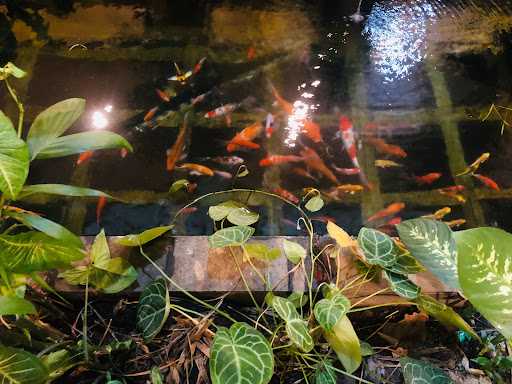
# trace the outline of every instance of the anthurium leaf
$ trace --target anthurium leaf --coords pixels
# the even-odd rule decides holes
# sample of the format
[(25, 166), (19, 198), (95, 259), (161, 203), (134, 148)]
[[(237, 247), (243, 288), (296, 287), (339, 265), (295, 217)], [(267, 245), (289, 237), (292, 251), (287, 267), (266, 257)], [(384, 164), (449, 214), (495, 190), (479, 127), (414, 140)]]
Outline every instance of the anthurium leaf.
[(389, 283), (392, 290), (398, 295), (408, 299), (416, 299), (420, 292), (420, 288), (405, 276), (384, 270), (383, 274), (386, 279)]
[(219, 327), (214, 338), (210, 353), (210, 373), (212, 384), (241, 384), (245, 383), (258, 384), (265, 384), (269, 383), (272, 377), (274, 368), (274, 361), (272, 349), (269, 343), (260, 332), (246, 324), (238, 322), (233, 324), (229, 329), (223, 327)]
[(27, 142), (30, 150), (31, 159), (35, 159), (40, 152), (49, 146), (60, 136), (75, 123), (85, 110), (85, 99), (73, 98), (56, 103), (39, 114), (31, 125), (27, 138)]
[(175, 193), (182, 189), (187, 187), (190, 183), (187, 179), (179, 179), (172, 184), (169, 190), (169, 193)]
[(456, 312), (450, 307), (427, 295), (420, 294), (415, 301), (415, 302), (422, 311), (433, 317), (446, 326), (459, 328), (469, 334), (476, 339), (479, 340), (480, 338), (468, 323)]
[(490, 227), (473, 229), (456, 232), (454, 234), (458, 252), (458, 268), (460, 284), (464, 295), (486, 319), (496, 327), (508, 340), (512, 340), (512, 235), (500, 229)]
[(215, 206), (209, 207), (208, 215), (214, 220), (219, 221), (225, 219), (230, 213), (230, 212), (239, 208), (245, 207), (243, 204), (236, 201), (229, 200), (221, 203)]
[(305, 259), (307, 253), (303, 246), (295, 242), (287, 240), (288, 239), (283, 239), (283, 246), (284, 252), (288, 260), (294, 264), (296, 264), (300, 263), (302, 259)]
[(7, 199), (16, 199), (26, 180), (29, 168), (29, 156), (28, 147), (24, 141), (19, 139), (10, 119), (0, 111), (0, 190)]
[(242, 207), (231, 210), (227, 216), (228, 221), (235, 225), (243, 225), (247, 226), (256, 223), (259, 219), (259, 214), (252, 211), (245, 207)]
[(305, 208), (311, 212), (316, 212), (322, 209), (324, 205), (324, 201), (321, 197), (317, 195), (308, 200), (306, 204), (305, 203)]
[(326, 360), (328, 361), (323, 361), (319, 363), (314, 376), (315, 380), (315, 384), (337, 384), (337, 374), (333, 366), (332, 361)]
[(253, 234), (255, 230), (251, 227), (245, 226), (236, 226), (223, 229), (217, 231), (208, 238), (210, 248), (220, 248), (228, 246), (239, 246), (245, 243)]
[(35, 314), (36, 310), (31, 302), (22, 298), (15, 296), (0, 296), (0, 316), (13, 315)]
[(441, 281), (450, 287), (456, 289), (460, 289), (457, 267), (457, 252), (455, 242), (450, 227), (446, 224), (442, 222), (423, 218), (408, 220), (396, 226), (401, 240), (414, 257), (424, 266), (429, 270)]
[(308, 299), (306, 295), (302, 292), (293, 292), (288, 296), (288, 300), (293, 303), (296, 308), (300, 308), (304, 306), (307, 303)]
[(34, 185), (27, 185), (23, 187), (18, 197), (18, 200), (21, 200), (29, 196), (36, 194), (46, 194), (63, 196), (78, 197), (105, 197), (112, 198), (111, 196), (103, 192), (93, 189), (62, 184), (36, 184)]
[(159, 237), (170, 230), (175, 226), (173, 224), (168, 226), (154, 227), (143, 232), (139, 234), (133, 234), (124, 236), (117, 239), (116, 242), (121, 245), (131, 247), (137, 247), (145, 244)]
[(85, 132), (59, 137), (55, 139), (47, 146), (38, 153), (36, 157), (38, 159), (44, 159), (60, 157), (76, 154), (88, 151), (92, 151), (106, 149), (124, 148), (132, 152), (133, 149), (129, 142), (121, 136), (109, 131), (88, 131)]
[(281, 251), (277, 248), (269, 248), (266, 244), (259, 242), (255, 242), (253, 243), (248, 243), (244, 245), (245, 250), (250, 258), (251, 258), (267, 262), (270, 262), (278, 259), (281, 255)]
[(141, 332), (144, 340), (149, 341), (158, 334), (167, 320), (170, 310), (170, 303), (169, 292), (166, 284), (163, 279), (157, 279), (145, 287), (140, 297), (137, 309), (137, 317), (136, 321), (137, 327)]
[(82, 248), (83, 244), (80, 238), (61, 225), (37, 215), (20, 212), (5, 211), (4, 214), (22, 223), (29, 228), (36, 229), (56, 239), (60, 240), (64, 243), (78, 248)]
[(0, 248), (2, 251), (0, 254), (0, 262), (6, 270), (17, 273), (22, 273), (24, 274), (37, 271), (45, 271), (51, 269), (68, 267), (72, 261), (81, 260), (85, 255), (83, 251), (79, 248), (69, 245), (42, 233), (31, 231), (14, 235), (0, 235)]
[(312, 350), (314, 346), (314, 342), (309, 332), (306, 322), (301, 317), (297, 311), (296, 307), (290, 300), (277, 296), (272, 299), (272, 307), (280, 318), (284, 320), (287, 333), (291, 341), (303, 351), (308, 352)]
[(361, 349), (359, 339), (350, 321), (347, 316), (343, 316), (333, 328), (332, 332), (324, 331), (324, 336), (342, 364), (347, 372), (352, 373), (360, 366), (362, 359)]
[(289, 300), (285, 298), (278, 296), (274, 296), (272, 300), (272, 306), (274, 310), (277, 314), (282, 320), (287, 321), (294, 319), (301, 319), (301, 318), (294, 304)]
[(426, 362), (406, 357), (400, 359), (400, 364), (402, 368), (405, 384), (418, 384), (422, 383), (435, 384), (455, 384), (444, 371)]
[(339, 247), (342, 248), (350, 247), (354, 245), (354, 241), (352, 239), (350, 235), (341, 228), (334, 223), (329, 221), (327, 225), (327, 231), (330, 237), (335, 240)]
[(358, 243), (361, 248), (368, 263), (385, 267), (389, 267), (396, 263), (397, 257), (394, 241), (389, 236), (379, 231), (373, 229), (362, 227), (358, 236)]
[(4, 384), (41, 384), (45, 383), (48, 377), (48, 371), (39, 358), (32, 354), (21, 349), (12, 348), (0, 345), (0, 382)]
[(396, 263), (385, 268), (391, 272), (403, 275), (415, 274), (421, 272), (425, 270), (411, 254), (408, 250), (399, 246), (395, 245), (395, 249), (397, 256)]
[(350, 300), (340, 293), (338, 292), (333, 295), (317, 302), (314, 307), (314, 314), (316, 319), (323, 329), (330, 332), (336, 324), (348, 311), (351, 305)]

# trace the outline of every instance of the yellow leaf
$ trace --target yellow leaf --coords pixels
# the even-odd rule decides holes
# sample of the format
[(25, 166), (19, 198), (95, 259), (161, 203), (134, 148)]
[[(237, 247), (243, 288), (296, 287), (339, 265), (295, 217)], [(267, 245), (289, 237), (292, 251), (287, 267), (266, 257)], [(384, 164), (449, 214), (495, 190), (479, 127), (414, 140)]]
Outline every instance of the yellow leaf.
[(345, 232), (345, 231), (334, 223), (330, 221), (329, 221), (327, 225), (327, 231), (330, 237), (335, 240), (338, 245), (342, 248), (347, 247), (352, 247), (354, 244), (354, 242), (349, 234)]
[(324, 331), (324, 336), (342, 364), (347, 372), (352, 373), (358, 369), (362, 361), (362, 356), (360, 342), (358, 337), (348, 317), (344, 315), (335, 325), (331, 332)]

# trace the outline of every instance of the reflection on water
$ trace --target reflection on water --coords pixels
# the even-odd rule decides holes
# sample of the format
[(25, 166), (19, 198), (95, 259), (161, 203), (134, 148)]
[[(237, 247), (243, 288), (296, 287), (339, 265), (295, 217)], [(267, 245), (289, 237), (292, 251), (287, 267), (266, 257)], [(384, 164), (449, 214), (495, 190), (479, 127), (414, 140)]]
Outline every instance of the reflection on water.
[[(285, 1), (278, 2), (188, 1), (154, 1), (150, 3), (134, 1), (75, 2), (71, 5), (43, 2), (8, 1), (0, 10), (2, 42), (1, 61), (13, 60), (31, 73), (27, 82), (18, 84), (30, 118), (54, 102), (71, 97), (85, 97), (88, 102), (86, 112), (72, 131), (111, 130), (123, 135), (134, 145), (134, 154), (103, 150), (79, 161), (75, 158), (37, 162), (32, 166), (30, 183), (69, 183), (103, 189), (124, 201), (107, 203), (98, 226), (94, 201), (66, 201), (65, 205), (44, 197), (35, 197), (29, 207), (86, 234), (97, 233), (101, 225), (110, 234), (125, 234), (168, 222), (179, 208), (200, 195), (234, 187), (269, 190), (291, 201), (299, 200), (309, 188), (319, 188), (328, 204), (313, 215), (315, 229), (322, 234), (329, 219), (355, 234), (364, 223), (393, 233), (394, 222), (432, 213), (446, 206), (453, 208), (445, 220), (467, 219), (467, 226), (490, 224), (512, 230), (512, 220), (494, 212), (497, 207), (508, 207), (512, 184), (512, 173), (508, 170), (510, 130), (501, 135), (501, 124), (494, 116), (485, 124), (477, 119), (493, 102), (510, 106), (512, 12), (508, 1), (417, 0), (321, 2)], [(297, 213), (288, 205), (266, 198), (245, 197), (261, 215), (257, 233), (297, 235)], [(209, 198), (181, 217), (176, 233), (196, 235), (212, 232), (212, 225), (205, 217), (207, 206), (216, 202)], [(501, 190), (492, 189), (475, 178), (454, 176), (483, 152), (492, 154), (479, 171), (497, 182)], [(187, 178), (191, 187), (172, 194), (167, 192), (174, 181)], [(2, 92), (0, 101), (8, 113), (15, 110)], [(243, 164), (250, 173), (241, 179), (235, 176)], [(387, 208), (378, 220), (366, 222), (369, 217)], [(188, 129), (182, 129), (185, 115)]]

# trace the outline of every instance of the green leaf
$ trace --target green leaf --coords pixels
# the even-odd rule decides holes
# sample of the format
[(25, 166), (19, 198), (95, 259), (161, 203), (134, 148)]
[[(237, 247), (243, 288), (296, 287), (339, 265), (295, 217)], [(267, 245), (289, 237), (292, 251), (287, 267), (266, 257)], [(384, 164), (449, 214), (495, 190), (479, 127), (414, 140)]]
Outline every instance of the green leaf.
[(231, 201), (226, 201), (214, 206), (209, 207), (208, 215), (215, 221), (219, 221), (225, 219), (230, 213), (231, 211), (245, 206), (241, 203), (235, 201), (229, 200)]
[(334, 327), (332, 332), (324, 331), (324, 336), (342, 364), (347, 372), (352, 373), (359, 368), (362, 361), (361, 347), (358, 336), (355, 332), (351, 323), (347, 316), (343, 316), (337, 324)]
[(512, 340), (512, 235), (500, 229), (494, 228), (477, 228), (454, 233), (458, 251), (458, 264), (459, 280), (464, 295), (487, 320), (491, 323), (508, 339)]
[(270, 249), (266, 244), (259, 242), (255, 242), (251, 243), (248, 243), (243, 246), (245, 250), (249, 256), (251, 258), (259, 260), (266, 262), (271, 262), (278, 259), (281, 255), (281, 251), (277, 248)]
[(246, 324), (238, 322), (233, 324), (229, 329), (222, 327), (218, 328), (211, 349), (211, 353), (209, 365), (212, 384), (242, 384), (246, 383), (257, 384), (265, 384), (269, 383), (272, 377), (274, 368), (274, 361), (272, 349), (268, 342), (260, 332)]
[(314, 347), (314, 342), (310, 334), (306, 323), (300, 316), (294, 304), (287, 299), (277, 296), (275, 296), (272, 301), (272, 306), (279, 317), (285, 321), (285, 327), (288, 335), (293, 344), (297, 346), (305, 352), (311, 351)]
[(245, 207), (240, 207), (229, 212), (228, 217), (227, 215), (227, 220), (233, 224), (241, 226), (245, 225), (247, 226), (256, 223), (259, 219), (259, 214), (252, 211)]
[(442, 303), (427, 295), (420, 294), (415, 301), (420, 309), (436, 319), (446, 326), (459, 328), (469, 334), (476, 339), (480, 341), (480, 338), (468, 323), (456, 312), (450, 307)]
[(124, 246), (133, 247), (137, 247), (145, 244), (159, 237), (170, 230), (175, 226), (173, 224), (168, 226), (154, 227), (143, 232), (139, 234), (133, 234), (124, 236), (117, 239), (116, 243)]
[(397, 259), (394, 241), (387, 235), (379, 231), (373, 229), (362, 227), (358, 236), (358, 243), (362, 250), (368, 263), (381, 266), (382, 267), (389, 267), (396, 263)]
[(187, 179), (182, 179), (175, 181), (171, 186), (168, 193), (175, 193), (182, 189), (187, 187), (190, 183)]
[(18, 212), (5, 211), (4, 214), (15, 219), (31, 229), (36, 229), (53, 238), (60, 240), (64, 243), (77, 248), (82, 248), (83, 244), (80, 238), (61, 225), (37, 215)]
[(48, 377), (48, 371), (39, 358), (32, 354), (23, 350), (8, 347), (0, 345), (0, 382), (3, 384), (41, 384), (45, 383)]
[(32, 195), (37, 194), (45, 194), (65, 196), (78, 197), (103, 197), (112, 198), (111, 196), (103, 192), (93, 189), (73, 186), (69, 185), (61, 184), (38, 184), (32, 185), (24, 186), (19, 194), (18, 201)]
[(306, 295), (302, 292), (293, 292), (288, 296), (288, 300), (293, 303), (296, 308), (301, 308), (307, 303), (308, 299)]
[(137, 327), (141, 332), (145, 341), (149, 341), (158, 334), (167, 320), (170, 310), (170, 303), (169, 292), (166, 284), (164, 280), (160, 278), (154, 281), (145, 287), (140, 297), (137, 309), (137, 319), (136, 321)]
[(158, 366), (153, 366), (151, 370), (150, 379), (151, 377), (151, 384), (164, 384), (163, 377)]
[(384, 276), (389, 283), (392, 290), (398, 295), (408, 299), (416, 299), (420, 292), (420, 288), (405, 276), (388, 271), (384, 270)]
[(286, 239), (283, 239), (283, 246), (284, 252), (289, 261), (293, 263), (294, 264), (299, 264), (303, 258), (304, 260), (307, 254), (307, 253), (303, 246), (297, 243), (290, 241)]
[(424, 266), (432, 272), (437, 278), (448, 286), (455, 289), (460, 289), (457, 268), (457, 254), (455, 242), (452, 235), (452, 232), (448, 225), (442, 222), (422, 218), (417, 219), (408, 220), (396, 226), (401, 240), (414, 257)]
[(50, 381), (52, 381), (63, 375), (65, 372), (80, 362), (79, 358), (75, 355), (71, 355), (69, 351), (62, 349), (41, 357), (41, 361), (47, 369), (49, 373), (49, 377)]
[(368, 343), (364, 341), (360, 341), (361, 353), (363, 357), (370, 356), (374, 355), (376, 353), (372, 346)]
[(129, 142), (121, 136), (109, 131), (89, 131), (60, 137), (54, 140), (45, 148), (40, 151), (37, 155), (36, 159), (44, 159), (60, 157), (81, 153), (87, 151), (92, 151), (106, 149), (125, 148), (133, 153), (133, 149)]
[(28, 147), (24, 141), (18, 138), (17, 134), (9, 118), (0, 111), (0, 191), (4, 194), (7, 199), (16, 199), (26, 180), (29, 169), (29, 156)]
[(314, 314), (316, 319), (323, 329), (330, 332), (333, 328), (348, 311), (351, 305), (350, 300), (337, 291), (334, 295), (331, 295), (317, 302), (314, 307)]
[(253, 234), (255, 230), (251, 227), (245, 226), (236, 226), (223, 229), (217, 231), (212, 235), (208, 239), (210, 248), (220, 248), (228, 246), (239, 246), (245, 243)]
[(24, 77), (28, 74), (11, 62), (8, 62), (4, 67), (3, 69), (6, 74), (14, 76), (14, 77), (19, 79)]
[(400, 247), (395, 244), (395, 251), (397, 255), (396, 263), (385, 268), (391, 272), (403, 275), (415, 274), (421, 272), (425, 270), (417, 261), (411, 254), (407, 249)]
[(85, 110), (85, 99), (73, 98), (56, 103), (39, 114), (31, 125), (27, 138), (27, 142), (30, 150), (30, 156), (32, 160), (36, 158), (40, 152), (54, 143), (56, 139), (60, 136), (75, 123)]
[(42, 233), (32, 231), (14, 235), (0, 235), (0, 248), (2, 251), (0, 254), (0, 261), (5, 269), (17, 273), (27, 273), (52, 269), (68, 267), (72, 261), (80, 260), (84, 257), (84, 253), (81, 249), (69, 245)]
[(328, 361), (323, 361), (319, 363), (318, 367), (315, 372), (315, 384), (337, 384), (337, 374), (330, 360), (326, 360)]
[(305, 204), (305, 208), (311, 212), (316, 212), (322, 209), (324, 205), (324, 202), (321, 196), (317, 195), (312, 198)]
[(406, 357), (400, 359), (400, 364), (403, 370), (404, 382), (406, 384), (420, 384), (424, 383), (433, 384), (455, 384), (444, 371), (426, 362)]
[(0, 316), (13, 315), (35, 314), (36, 310), (31, 302), (22, 298), (15, 296), (0, 296)]

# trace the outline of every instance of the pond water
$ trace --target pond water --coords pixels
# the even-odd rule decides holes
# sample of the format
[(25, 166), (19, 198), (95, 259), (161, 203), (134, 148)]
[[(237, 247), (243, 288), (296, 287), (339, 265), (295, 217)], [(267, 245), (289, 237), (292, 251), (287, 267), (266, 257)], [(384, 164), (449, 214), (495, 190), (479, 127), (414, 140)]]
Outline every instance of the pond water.
[[(466, 220), (459, 228), (490, 225), (512, 230), (512, 168), (508, 163), (512, 158), (512, 129), (500, 121), (509, 117), (503, 108), (482, 121), (492, 104), (504, 107), (512, 106), (511, 2), (495, 0), (441, 1), (414, 0), (352, 1), (213, 1), (199, 0), (161, 1), (9, 1), (0, 6), (1, 64), (9, 60), (28, 71), (29, 77), (16, 83), (30, 119), (51, 104), (69, 97), (86, 98), (87, 110), (70, 132), (107, 129), (127, 137), (135, 151), (123, 157), (119, 151), (101, 151), (77, 165), (77, 156), (34, 162), (31, 170), (29, 183), (68, 183), (102, 189), (121, 200), (107, 203), (98, 222), (96, 200), (60, 200), (39, 195), (25, 205), (86, 235), (96, 234), (102, 226), (109, 235), (126, 234), (169, 223), (179, 208), (201, 195), (233, 188), (253, 189), (281, 193), (286, 198), (301, 198), (310, 187), (320, 191), (327, 205), (312, 215), (318, 233), (325, 233), (325, 222), (331, 219), (354, 235), (371, 216), (394, 203), (399, 209), (367, 224), (393, 232), (393, 223), (451, 207), (444, 221)], [(259, 235), (297, 234), (297, 210), (279, 200), (256, 193), (245, 192), (228, 196), (246, 201), (262, 215), (256, 231)], [(181, 215), (174, 233), (193, 235), (211, 234), (213, 226), (206, 216), (208, 205), (227, 199), (227, 195), (213, 195)], [(495, 181), (500, 189), (473, 176), (457, 177), (466, 167), (486, 151), (491, 155), (477, 172)], [(169, 194), (169, 187), (178, 179), (188, 179), (193, 188)], [(180, 165), (190, 163), (205, 166), (214, 172), (210, 177)], [(1, 108), (12, 115), (15, 109), (1, 89)], [(464, 192), (443, 194), (441, 189), (456, 186)], [(243, 178), (234, 177), (243, 168), (250, 172)], [(174, 156), (178, 166), (168, 167)]]

